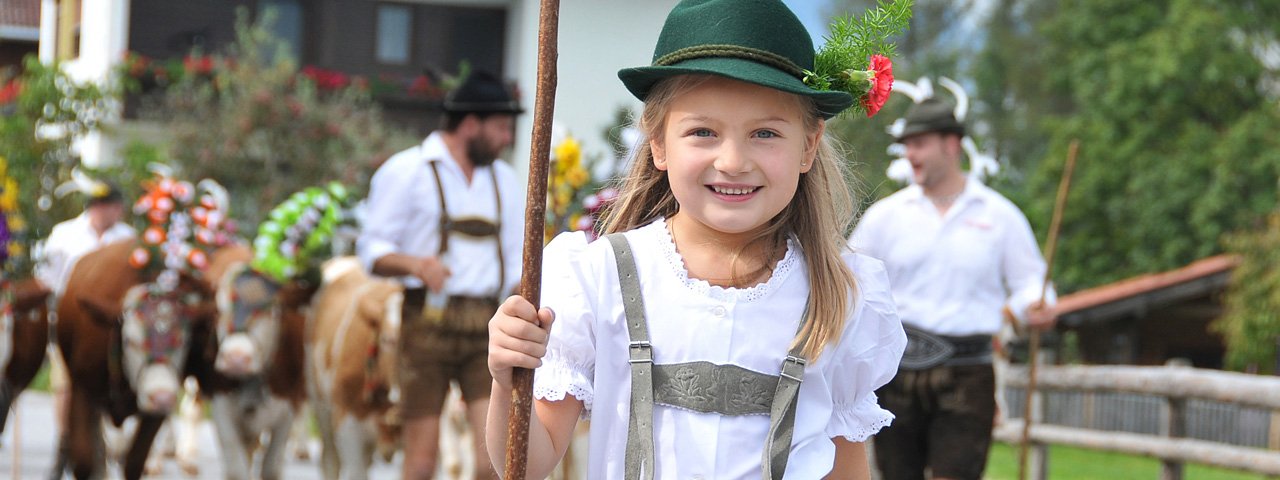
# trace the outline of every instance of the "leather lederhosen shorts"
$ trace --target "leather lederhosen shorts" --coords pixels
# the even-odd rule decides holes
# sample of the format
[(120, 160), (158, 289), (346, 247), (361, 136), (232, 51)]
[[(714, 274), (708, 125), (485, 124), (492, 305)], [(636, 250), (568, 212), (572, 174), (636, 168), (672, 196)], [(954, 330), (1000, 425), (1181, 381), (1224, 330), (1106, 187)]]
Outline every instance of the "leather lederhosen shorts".
[(892, 424), (880, 431), (874, 438), (875, 460), (884, 480), (924, 480), (926, 468), (932, 472), (932, 477), (977, 480), (981, 478), (985, 469), (995, 414), (995, 378), (992, 364), (941, 366), (918, 370), (900, 369), (894, 379), (876, 391), (881, 406), (896, 415)]
[(468, 402), (488, 398), (492, 380), (487, 364), (488, 333), (487, 324), (499, 306), (497, 299), (469, 297), (450, 297), (443, 319), (439, 324), (427, 323), (422, 314), (426, 293), (424, 289), (407, 289), (404, 296), (399, 365), (399, 379), (401, 390), (401, 411), (404, 419), (440, 414), (451, 381), (456, 381), (461, 389), (463, 398)]

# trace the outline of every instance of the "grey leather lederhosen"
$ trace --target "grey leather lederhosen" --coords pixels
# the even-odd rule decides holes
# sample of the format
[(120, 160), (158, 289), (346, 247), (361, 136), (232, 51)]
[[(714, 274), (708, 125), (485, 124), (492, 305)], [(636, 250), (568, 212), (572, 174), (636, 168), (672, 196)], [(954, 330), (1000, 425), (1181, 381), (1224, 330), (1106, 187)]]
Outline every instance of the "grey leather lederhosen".
[(629, 338), (629, 361), (631, 368), (631, 401), (625, 459), (625, 476), (627, 480), (652, 479), (654, 475), (653, 406), (655, 402), (699, 412), (732, 415), (769, 414), (770, 423), (761, 463), (762, 478), (770, 480), (783, 478), (790, 451), (798, 392), (807, 362), (800, 352), (801, 341), (791, 349), (783, 362), (778, 376), (762, 374), (733, 365), (718, 365), (706, 362), (654, 365), (637, 268), (628, 242), (622, 234), (606, 235), (615, 254)]

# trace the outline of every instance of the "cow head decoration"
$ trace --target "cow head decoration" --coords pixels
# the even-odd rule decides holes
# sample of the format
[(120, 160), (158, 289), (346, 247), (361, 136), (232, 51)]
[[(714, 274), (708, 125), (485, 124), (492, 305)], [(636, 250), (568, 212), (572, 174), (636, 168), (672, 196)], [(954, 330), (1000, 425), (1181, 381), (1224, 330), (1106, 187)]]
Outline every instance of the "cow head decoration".
[(275, 354), (281, 327), (281, 305), (279, 293), (282, 286), (250, 268), (244, 263), (239, 263), (228, 270), (221, 279), (217, 291), (218, 318), (216, 332), (219, 344), (215, 365), (217, 371), (234, 378), (240, 378), (260, 374), (268, 362)]
[(139, 411), (151, 414), (168, 414), (176, 405), (188, 352), (193, 325), (206, 314), (204, 305), (206, 297), (193, 280), (180, 282), (179, 288), (166, 289), (157, 287), (156, 283), (145, 283), (133, 286), (127, 292), (123, 302), (121, 332), (123, 349), (122, 358), (123, 375), (136, 392)]

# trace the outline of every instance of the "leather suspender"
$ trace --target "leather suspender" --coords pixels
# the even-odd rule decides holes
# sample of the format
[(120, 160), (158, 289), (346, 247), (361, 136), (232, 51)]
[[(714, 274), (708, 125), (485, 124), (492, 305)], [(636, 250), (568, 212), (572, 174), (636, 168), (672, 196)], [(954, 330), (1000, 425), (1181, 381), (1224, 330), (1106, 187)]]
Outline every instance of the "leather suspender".
[(447, 207), (447, 204), (440, 174), (438, 170), (437, 161), (428, 160), (427, 162), (431, 169), (437, 187), (437, 191), (440, 209), (439, 222), (439, 246), (437, 256), (441, 256), (448, 251), (449, 229), (450, 218)]
[(642, 479), (651, 480), (654, 475), (654, 451), (652, 425), (653, 411), (653, 381), (652, 377), (653, 357), (649, 339), (637, 269), (629, 244), (622, 234), (611, 234), (607, 236), (615, 254), (629, 338), (629, 361), (631, 368), (631, 396), (628, 435), (625, 456), (625, 479), (630, 480)]
[[(654, 450), (652, 426), (654, 395), (654, 368), (652, 347), (650, 343), (636, 264), (628, 242), (621, 233), (606, 235), (615, 254), (629, 339), (629, 362), (631, 366), (631, 391), (630, 416), (625, 457), (625, 478), (629, 480), (641, 479), (650, 480), (654, 475)], [(798, 392), (807, 363), (799, 347), (805, 342), (797, 342), (796, 346), (791, 348), (782, 364), (769, 410), (769, 433), (764, 446), (761, 464), (762, 478), (770, 480), (782, 480), (789, 456), (793, 434)]]
[[(496, 296), (500, 299), (503, 295), (502, 289), (505, 284), (505, 262), (501, 234), (503, 217), (502, 212), (502, 199), (496, 175), (496, 169), (490, 166), (489, 171), (493, 190), (496, 209), (496, 231), (495, 238), (499, 269), (499, 279)], [(431, 168), (437, 188), (438, 199), (440, 207), (439, 223), (438, 230), (440, 235), (438, 257), (448, 251), (449, 240), (452, 223), (448, 210), (441, 178), (436, 161), (426, 161)]]

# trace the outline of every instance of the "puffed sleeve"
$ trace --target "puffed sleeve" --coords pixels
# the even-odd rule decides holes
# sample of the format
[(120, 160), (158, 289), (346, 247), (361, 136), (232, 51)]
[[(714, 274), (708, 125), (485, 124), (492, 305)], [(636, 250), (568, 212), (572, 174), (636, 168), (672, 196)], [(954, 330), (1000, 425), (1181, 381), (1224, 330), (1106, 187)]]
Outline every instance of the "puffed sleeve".
[(906, 344), (906, 338), (890, 292), (887, 274), (881, 262), (866, 256), (854, 254), (849, 262), (858, 283), (859, 292), (854, 313), (833, 352), (830, 375), (832, 379), (833, 413), (826, 430), (829, 437), (842, 437), (854, 442), (862, 442), (892, 422), (894, 415), (879, 406), (875, 390), (889, 382), (895, 375)]
[(536, 369), (533, 394), (536, 399), (551, 401), (563, 400), (567, 393), (584, 403), (584, 415), (590, 412), (594, 395), (593, 384), (595, 361), (595, 334), (593, 329), (595, 314), (588, 292), (596, 290), (585, 253), (588, 243), (584, 233), (572, 232), (558, 235), (545, 247), (543, 260), (542, 305), (553, 309), (555, 316), (542, 366)]

